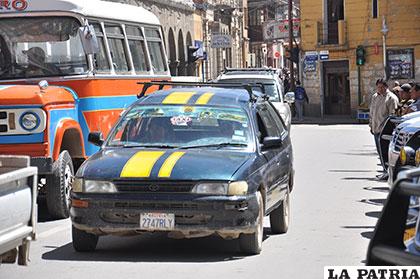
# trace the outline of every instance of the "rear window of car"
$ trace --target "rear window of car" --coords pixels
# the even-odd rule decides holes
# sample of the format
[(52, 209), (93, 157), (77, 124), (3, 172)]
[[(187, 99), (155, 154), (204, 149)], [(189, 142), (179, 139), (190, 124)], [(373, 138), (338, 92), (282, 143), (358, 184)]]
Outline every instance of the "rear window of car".
[[(265, 94), (267, 94), (272, 102), (281, 102), (280, 93), (278, 89), (278, 88), (273, 80), (267, 79), (260, 79), (240, 78), (224, 78), (219, 80), (216, 82), (223, 83), (238, 83), (245, 84), (249, 83), (254, 84), (260, 83), (264, 84)], [(253, 89), (260, 92), (262, 91), (260, 87), (256, 85)]]

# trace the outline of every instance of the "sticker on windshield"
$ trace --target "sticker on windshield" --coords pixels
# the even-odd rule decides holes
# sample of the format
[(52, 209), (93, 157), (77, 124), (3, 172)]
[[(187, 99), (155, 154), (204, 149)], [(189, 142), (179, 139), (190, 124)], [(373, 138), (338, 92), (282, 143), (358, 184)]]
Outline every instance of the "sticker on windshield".
[(183, 112), (186, 113), (190, 113), (194, 112), (194, 107), (188, 106), (187, 106), (183, 108)]
[(182, 115), (180, 116), (175, 116), (171, 118), (171, 122), (173, 126), (188, 126), (192, 121), (191, 117)]
[(240, 130), (235, 130), (234, 133), (234, 135), (241, 136), (243, 137), (244, 135), (244, 131)]

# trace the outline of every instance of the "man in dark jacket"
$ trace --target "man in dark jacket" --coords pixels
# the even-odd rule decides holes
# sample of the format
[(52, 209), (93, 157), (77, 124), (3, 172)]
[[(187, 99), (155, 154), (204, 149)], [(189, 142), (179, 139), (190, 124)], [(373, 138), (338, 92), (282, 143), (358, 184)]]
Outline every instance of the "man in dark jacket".
[(303, 121), (303, 116), (304, 102), (309, 103), (309, 99), (306, 93), (306, 91), (301, 85), (300, 81), (297, 81), (296, 84), (297, 85), (295, 91), (295, 102), (298, 119), (299, 121)]

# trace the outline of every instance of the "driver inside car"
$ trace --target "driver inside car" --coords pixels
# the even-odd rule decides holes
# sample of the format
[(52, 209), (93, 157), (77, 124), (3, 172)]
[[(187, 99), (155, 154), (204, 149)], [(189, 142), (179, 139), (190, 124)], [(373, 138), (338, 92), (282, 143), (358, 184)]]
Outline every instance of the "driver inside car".
[(27, 50), (22, 51), (22, 53), (26, 55), (28, 60), (28, 66), (25, 71), (26, 76), (41, 76), (49, 74), (59, 74), (60, 72), (56, 67), (52, 67), (52, 66), (46, 63), (46, 56), (45, 52), (42, 48), (38, 47), (32, 47)]

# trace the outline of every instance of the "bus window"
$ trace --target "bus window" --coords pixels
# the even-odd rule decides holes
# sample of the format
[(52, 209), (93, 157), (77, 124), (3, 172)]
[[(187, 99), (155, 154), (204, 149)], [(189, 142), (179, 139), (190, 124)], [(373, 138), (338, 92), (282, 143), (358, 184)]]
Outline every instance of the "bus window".
[(128, 59), (125, 51), (124, 44), (124, 36), (120, 25), (113, 25), (105, 24), (105, 30), (108, 41), (111, 56), (113, 65), (114, 65), (114, 69), (117, 74), (129, 74)]
[(141, 30), (139, 27), (131, 26), (126, 26), (126, 32), (129, 46), (132, 57), (134, 68), (136, 72), (145, 72), (149, 71), (149, 67), (147, 66), (145, 50), (144, 39), (142, 35)]
[(79, 22), (75, 19), (68, 17), (42, 17), (34, 18), (27, 17), (23, 18), (8, 18), (0, 19), (0, 37), (4, 41), (0, 45), (2, 56), (9, 61), (5, 64), (0, 65), (0, 79), (41, 77), (73, 75), (86, 73), (88, 69), (86, 57), (78, 34)]
[(146, 28), (145, 31), (146, 36), (147, 40), (147, 44), (149, 49), (150, 57), (154, 72), (162, 72), (168, 70), (166, 69), (166, 65), (164, 62), (164, 55), (162, 43), (160, 38), (159, 31), (156, 29), (152, 29)]
[(97, 72), (104, 73), (104, 72), (109, 73), (111, 68), (110, 67), (108, 60), (107, 62), (106, 54), (104, 37), (101, 26), (99, 23), (95, 23), (91, 24), (93, 25), (98, 41), (99, 48), (99, 52), (94, 55), (94, 64), (97, 71)]

